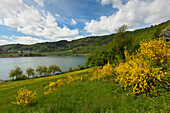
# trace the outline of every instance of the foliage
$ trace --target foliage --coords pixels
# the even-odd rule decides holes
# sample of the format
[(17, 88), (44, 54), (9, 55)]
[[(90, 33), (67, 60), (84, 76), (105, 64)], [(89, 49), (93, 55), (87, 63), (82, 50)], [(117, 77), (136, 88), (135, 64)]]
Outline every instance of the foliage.
[(80, 69), (84, 69), (84, 66), (79, 64), (78, 67)]
[(20, 76), (21, 76), (23, 72), (20, 67), (16, 66), (18, 67), (15, 67), (15, 69), (12, 69), (9, 74), (10, 79), (12, 76), (14, 78), (15, 76), (17, 80)]
[(69, 67), (68, 71), (70, 72), (73, 71), (72, 67)]
[(29, 104), (33, 103), (33, 101), (35, 97), (36, 92), (32, 93), (33, 92), (29, 90), (24, 87), (25, 88), (21, 88), (18, 92), (18, 95), (16, 97), (17, 102), (12, 102), (10, 103), (16, 104), (22, 107), (24, 107)]
[(53, 65), (49, 65), (48, 72), (50, 73), (48, 74), (53, 73), (54, 76), (55, 72), (59, 71), (60, 73), (61, 71), (60, 67), (55, 64), (51, 64)]
[(141, 42), (140, 45), (140, 49), (139, 47), (140, 54), (137, 56), (142, 57), (143, 57), (143, 58), (151, 60), (152, 64), (152, 65), (156, 65), (161, 66), (159, 65), (164, 64), (167, 68), (168, 64), (169, 66), (170, 60), (168, 60), (170, 57), (170, 45), (165, 42), (167, 41), (163, 40), (159, 39), (160, 40), (155, 39), (153, 40), (148, 41), (150, 42)]
[(98, 80), (107, 79), (111, 79), (109, 78), (114, 77), (114, 72), (113, 68), (110, 64), (108, 61), (108, 64), (104, 65), (101, 70), (99, 67), (96, 69), (92, 69), (88, 72), (92, 75), (92, 77), (88, 79), (91, 81)]
[(124, 47), (125, 45), (130, 53), (134, 53), (137, 51), (134, 51), (140, 47), (140, 41), (146, 40), (144, 41), (146, 41), (149, 39), (154, 39), (158, 37), (160, 33), (160, 31), (164, 29), (166, 27), (170, 25), (170, 20), (165, 23), (160, 24), (152, 27), (141, 29), (140, 29), (133, 31), (121, 32), (113, 35), (112, 37), (113, 37), (112, 41), (105, 46), (101, 47), (99, 50), (99, 51), (94, 52), (89, 55), (87, 60), (85, 63), (86, 66), (90, 65), (95, 66), (102, 66), (106, 64), (107, 64), (108, 60), (111, 63), (115, 63), (116, 57), (117, 56), (121, 59), (125, 59), (124, 52)]
[(36, 70), (37, 73), (41, 76), (48, 74), (47, 73), (47, 67), (45, 66), (38, 66)]
[(75, 71), (79, 69), (76, 67), (73, 68), (74, 72)]
[[(126, 91), (121, 88), (121, 84), (116, 83), (112, 77), (110, 80), (108, 80), (89, 82), (87, 78), (84, 82), (79, 81), (81, 80), (73, 82), (69, 84), (65, 84), (64, 87), (59, 88), (51, 94), (47, 95), (43, 95), (44, 89), (43, 85), (49, 85), (50, 82), (55, 82), (59, 79), (66, 79), (67, 75), (74, 77), (75, 73), (79, 77), (82, 75), (87, 75), (91, 78), (91, 74), (86, 73), (89, 69), (82, 70), (63, 74), (56, 76), (50, 76), (41, 78), (22, 80), (24, 81), (13, 81), (5, 82), (0, 84), (0, 106), (1, 104), (0, 110), (2, 113), (29, 112), (45, 113), (58, 112), (81, 112), (94, 113), (98, 112), (109, 113), (113, 112), (114, 113), (129, 112), (133, 113), (138, 112), (144, 113), (151, 112), (158, 113), (163, 112), (168, 113), (170, 109), (170, 105), (169, 101), (170, 95), (166, 93), (161, 94), (161, 96), (153, 97), (147, 97), (147, 98), (142, 95), (126, 95), (129, 90)], [(36, 99), (37, 102), (32, 104), (29, 106), (23, 108), (9, 103), (16, 100), (13, 96), (20, 88), (25, 85), (30, 90), (37, 92), (38, 96)]]
[(58, 79), (57, 82), (51, 82), (50, 81), (49, 86), (45, 86), (45, 89), (49, 88), (47, 92), (43, 93), (46, 95), (47, 94), (54, 93), (52, 92), (58, 90), (56, 89), (63, 86), (63, 82), (66, 80), (62, 79)]
[(28, 78), (28, 76), (24, 74), (20, 75), (17, 79), (18, 80), (24, 80)]
[(126, 23), (125, 25), (124, 23), (122, 26), (118, 28), (117, 33), (124, 33), (126, 31), (127, 27)]
[(30, 67), (26, 69), (26, 72), (29, 77), (32, 76), (36, 75), (35, 74), (34, 69), (33, 69)]
[[(13, 44), (8, 45), (0, 46), (1, 51), (5, 56), (9, 56), (8, 50), (9, 51), (13, 53), (18, 53), (18, 51), (29, 51), (27, 50), (34, 51), (39, 51), (39, 53), (33, 53), (33, 56), (44, 55), (85, 55), (92, 54), (98, 52), (100, 53), (96, 54), (100, 56), (96, 56), (97, 58), (92, 57), (91, 60), (95, 60), (92, 62), (95, 62), (102, 60), (107, 60), (106, 62), (104, 61), (105, 64), (99, 64), (102, 65), (106, 65), (109, 60), (111, 64), (112, 63), (114, 63), (110, 60), (113, 58), (114, 60), (114, 56), (118, 54), (122, 57), (123, 57), (123, 53), (122, 49), (124, 49), (124, 43), (119, 38), (124, 37), (121, 39), (127, 42), (126, 46), (127, 46), (129, 50), (132, 50), (132, 52), (136, 52), (135, 51), (139, 46), (139, 44), (142, 39), (146, 39), (150, 38), (155, 39), (153, 38), (158, 37), (161, 31), (162, 30), (169, 25), (170, 25), (170, 20), (168, 21), (155, 26), (136, 30), (134, 31), (129, 31), (121, 33), (108, 35), (100, 36), (93, 36), (80, 39), (71, 41), (62, 40), (57, 42), (49, 42), (39, 43), (31, 45)], [(100, 58), (102, 51), (106, 55), (102, 55), (105, 56), (101, 59)], [(30, 56), (26, 52), (26, 56)], [(118, 38), (118, 41), (114, 40)], [(125, 30), (120, 30), (121, 32)], [(121, 47), (119, 50), (119, 46)], [(90, 59), (90, 58), (91, 57), (87, 58)], [(129, 40), (130, 42), (127, 41)]]
[[(130, 55), (125, 49), (125, 52), (126, 62), (120, 62), (119, 66), (116, 67), (115, 70), (117, 72), (117, 76), (118, 76), (116, 80), (123, 84), (123, 86), (126, 90), (127, 87), (129, 87), (134, 90), (129, 93), (132, 94), (137, 94), (141, 93), (146, 94), (153, 94), (157, 95), (157, 89), (159, 89), (161, 87), (167, 89), (168, 89), (167, 85), (169, 84), (168, 81), (167, 81), (162, 78), (166, 78), (166, 77), (168, 73), (161, 67), (163, 63), (168, 63), (167, 60), (169, 56), (170, 52), (169, 49), (170, 51), (169, 45), (164, 41), (159, 39), (159, 40), (153, 39), (155, 40), (151, 40), (148, 42), (141, 42), (140, 47), (136, 54), (134, 55), (135, 54)], [(156, 66), (155, 64), (156, 62)]]
[(87, 76), (88, 78), (88, 75), (81, 75), (80, 77), (76, 75), (73, 76), (75, 77), (68, 75), (67, 75), (66, 79), (58, 79), (57, 82), (50, 82), (49, 85), (44, 87), (44, 89), (48, 89), (48, 91), (43, 93), (46, 95), (47, 94), (54, 93), (52, 92), (57, 90), (57, 88), (64, 86), (66, 84), (70, 84), (72, 82), (80, 80), (80, 81), (84, 81)]

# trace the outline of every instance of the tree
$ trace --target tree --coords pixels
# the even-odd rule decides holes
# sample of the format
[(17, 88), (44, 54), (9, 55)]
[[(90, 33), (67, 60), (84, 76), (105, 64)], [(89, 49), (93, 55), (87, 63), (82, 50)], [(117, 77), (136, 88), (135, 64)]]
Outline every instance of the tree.
[(16, 66), (18, 67), (15, 67), (15, 69), (12, 69), (9, 74), (9, 77), (12, 78), (13, 77), (14, 78), (15, 76), (17, 80), (23, 73), (23, 72), (20, 67)]
[(34, 76), (35, 74), (34, 70), (35, 72), (35, 70), (30, 67), (26, 69), (26, 73), (30, 78), (30, 76)]
[(122, 26), (118, 28), (117, 33), (122, 33), (126, 32), (127, 26), (128, 25), (124, 24)]
[(126, 33), (127, 26), (128, 25), (124, 24), (122, 26), (118, 28), (117, 33), (118, 37), (123, 38), (124, 36), (125, 31)]
[(37, 73), (42, 76), (46, 74), (47, 74), (47, 67), (45, 66), (38, 66), (38, 68), (36, 70)]
[(60, 67), (55, 64), (51, 64), (53, 65), (49, 65), (48, 72), (49, 74), (53, 73), (54, 76), (55, 72), (59, 71), (60, 73), (61, 71)]
[(73, 70), (71, 66), (68, 70), (69, 72), (73, 71)]

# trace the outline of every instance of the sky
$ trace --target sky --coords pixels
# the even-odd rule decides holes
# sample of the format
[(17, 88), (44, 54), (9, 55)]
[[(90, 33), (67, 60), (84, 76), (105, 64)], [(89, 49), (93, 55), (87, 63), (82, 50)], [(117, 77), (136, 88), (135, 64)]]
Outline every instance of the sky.
[(116, 32), (117, 28), (125, 24), (128, 26), (128, 30), (133, 30), (146, 27), (164, 22), (170, 19), (170, 0), (0, 0), (0, 45), (13, 44), (18, 44), (16, 43), (25, 44), (31, 44), (43, 42), (50, 42), (62, 40), (67, 40), (69, 41), (89, 36), (98, 36), (111, 34)]

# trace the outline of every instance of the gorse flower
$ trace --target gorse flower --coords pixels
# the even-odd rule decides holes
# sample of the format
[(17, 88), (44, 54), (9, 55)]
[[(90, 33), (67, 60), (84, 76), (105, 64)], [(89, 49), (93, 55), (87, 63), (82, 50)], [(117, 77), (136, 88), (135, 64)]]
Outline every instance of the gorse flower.
[(126, 89), (127, 87), (131, 87), (133, 90), (129, 93), (134, 94), (142, 92), (140, 93), (146, 93), (148, 92), (152, 94), (153, 90), (157, 85), (161, 83), (163, 76), (164, 78), (164, 73), (160, 71), (162, 69), (160, 68), (154, 68), (150, 66), (150, 62), (142, 59), (137, 58), (139, 59), (136, 59), (130, 60), (124, 63), (120, 63), (118, 67), (115, 68), (116, 74), (117, 72), (117, 77), (116, 81), (120, 81), (118, 82), (123, 83), (123, 87)]
[(101, 70), (100, 68), (95, 69), (91, 69), (89, 72), (91, 75), (92, 73), (92, 78), (89, 78), (90, 81), (99, 80), (105, 79), (109, 79), (109, 78), (114, 76), (114, 70), (112, 66), (111, 66), (109, 62), (107, 63), (109, 64), (104, 65)]
[(153, 40), (148, 41), (150, 42), (140, 42), (140, 46), (138, 54), (138, 57), (143, 57), (143, 58), (151, 60), (153, 64), (161, 66), (160, 65), (164, 63), (166, 64), (169, 63), (170, 53), (170, 45), (164, 40), (158, 39), (160, 40), (155, 39)]
[(125, 54), (126, 61), (125, 63), (121, 62), (119, 64), (114, 70), (116, 71), (117, 77), (116, 81), (118, 81), (121, 83), (123, 83), (123, 87), (126, 89), (128, 87), (132, 89), (129, 93), (132, 94), (142, 93), (147, 94), (145, 93), (153, 94), (153, 91), (156, 95), (157, 91), (155, 89), (162, 84), (162, 85), (169, 84), (168, 82), (163, 81), (163, 79), (166, 75), (166, 73), (167, 72), (163, 71), (162, 65), (167, 66), (168, 66), (170, 55), (170, 49), (168, 44), (163, 40), (158, 40), (154, 39), (156, 40), (151, 40), (147, 43), (148, 42), (140, 42), (140, 47), (136, 54), (132, 54), (131, 56), (125, 48), (124, 54)]
[(44, 87), (44, 89), (48, 89), (48, 91), (43, 93), (46, 94), (54, 93), (52, 92), (57, 90), (57, 88), (64, 86), (64, 84), (70, 84), (71, 82), (78, 81), (79, 80), (84, 81), (87, 76), (88, 78), (88, 75), (81, 75), (80, 77), (76, 75), (74, 75), (74, 77), (69, 75), (65, 78), (67, 79), (59, 79), (55, 82), (50, 82), (49, 85)]
[(30, 91), (24, 87), (25, 88), (21, 88), (18, 92), (18, 95), (16, 97), (17, 102), (12, 102), (10, 103), (16, 104), (20, 106), (24, 107), (29, 104), (33, 103), (34, 97), (35, 99), (36, 92), (32, 93), (32, 91)]

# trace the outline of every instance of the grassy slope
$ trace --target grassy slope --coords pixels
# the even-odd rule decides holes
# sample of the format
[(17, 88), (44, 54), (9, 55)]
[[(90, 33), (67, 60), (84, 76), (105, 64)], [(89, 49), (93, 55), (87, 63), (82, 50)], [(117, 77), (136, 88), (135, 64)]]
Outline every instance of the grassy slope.
[[(86, 70), (82, 70), (74, 72), (53, 76), (45, 77), (43, 78), (31, 79), (20, 81), (12, 81), (0, 84), (0, 112), (5, 113), (3, 112), (8, 112), (12, 113), (17, 112), (34, 112), (38, 113), (47, 112), (89, 112), (87, 113), (94, 112), (106, 112), (106, 111), (110, 112), (123, 113), (127, 112), (131, 113), (136, 112), (159, 112), (162, 110), (167, 110), (169, 106), (168, 101), (168, 97), (170, 97), (169, 95), (156, 97), (157, 98), (145, 98), (141, 95), (139, 96), (132, 95), (128, 96), (126, 95), (128, 91), (124, 91), (118, 84), (114, 82), (114, 78), (110, 80), (106, 81), (100, 81), (90, 82), (90, 81), (86, 79), (85, 81), (77, 81), (69, 84), (60, 88), (52, 94), (44, 95), (43, 94), (44, 92), (43, 85), (47, 85), (52, 81), (56, 81), (58, 78), (65, 77), (68, 75), (80, 75), (85, 74), (87, 73), (88, 69), (84, 69)], [(9, 102), (14, 101), (15, 101), (15, 99), (14, 95), (16, 95), (18, 90), (24, 86), (32, 91), (36, 91), (37, 93), (36, 103), (30, 106), (23, 108), (20, 107), (16, 105), (14, 105)]]

